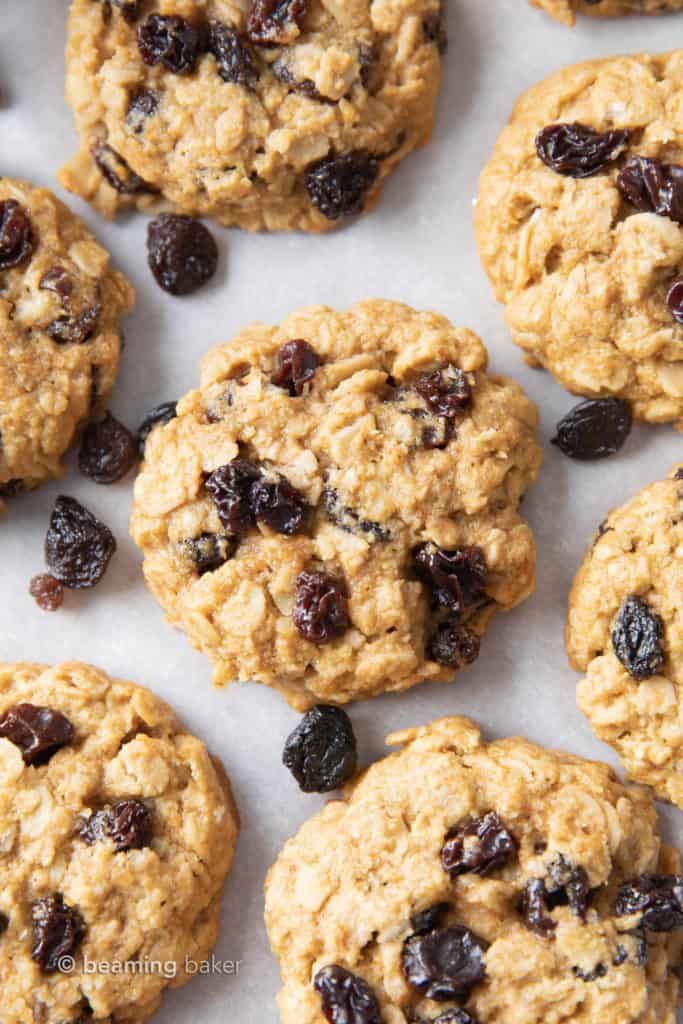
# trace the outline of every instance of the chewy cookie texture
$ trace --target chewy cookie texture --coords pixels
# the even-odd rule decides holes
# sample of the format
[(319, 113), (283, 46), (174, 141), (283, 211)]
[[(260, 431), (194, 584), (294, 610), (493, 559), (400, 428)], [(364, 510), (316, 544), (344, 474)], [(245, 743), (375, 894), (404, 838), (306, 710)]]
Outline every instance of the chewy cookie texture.
[(681, 595), (683, 591), (683, 469), (679, 467), (665, 480), (646, 487), (635, 498), (609, 515), (578, 573), (570, 595), (566, 637), (569, 656), (574, 667), (586, 675), (578, 687), (578, 705), (588, 717), (598, 738), (614, 747), (633, 780), (652, 786), (657, 796), (683, 807), (683, 733), (682, 714), (683, 628), (681, 624)]
[(560, 21), (569, 25), (574, 25), (577, 14), (605, 17), (641, 14), (652, 15), (679, 10), (683, 9), (683, 0), (528, 0), (532, 5), (545, 10)]
[(266, 882), (266, 922), (272, 947), (281, 964), (282, 988), (278, 998), (281, 1024), (314, 1024), (346, 1020), (359, 1024), (525, 1024), (577, 1022), (588, 1024), (675, 1024), (681, 939), (675, 930), (683, 924), (679, 854), (661, 843), (654, 804), (644, 790), (623, 786), (608, 766), (540, 748), (518, 737), (486, 744), (475, 725), (463, 718), (447, 718), (425, 727), (397, 733), (387, 740), (403, 749), (377, 763), (347, 787), (342, 801), (331, 802), (286, 844)]
[(635, 418), (652, 422), (683, 422), (683, 147), (679, 106), (683, 77), (683, 50), (668, 54), (621, 57), (571, 66), (543, 81), (520, 98), (481, 178), (475, 223), (480, 253), (513, 335), (531, 363), (548, 369), (569, 391), (590, 397), (615, 395), (630, 402)]
[(487, 373), (486, 348), (470, 330), (453, 327), (445, 318), (392, 302), (366, 301), (341, 314), (319, 306), (289, 316), (278, 328), (255, 323), (203, 359), (200, 388), (179, 401), (176, 418), (150, 433), (136, 486), (131, 535), (143, 551), (145, 580), (166, 613), (213, 662), (215, 683), (254, 679), (278, 688), (293, 706), (302, 710), (322, 700), (340, 703), (432, 679), (448, 679), (478, 656), (480, 638), (496, 610), (512, 608), (530, 594), (534, 584), (535, 549), (530, 529), (517, 512), (521, 496), (539, 472), (542, 454), (535, 437), (537, 410), (514, 381)]
[(108, 217), (124, 206), (145, 209), (164, 201), (180, 213), (212, 217), (221, 223), (251, 229), (322, 231), (374, 204), (384, 179), (412, 149), (428, 140), (432, 128), (445, 35), (439, 0), (259, 0), (239, 4), (216, 0), (162, 0), (152, 3), (72, 0), (67, 53), (67, 98), (74, 111), (82, 149), (60, 174), (61, 184), (90, 201)]
[[(187, 983), (186, 957), (199, 962), (210, 954), (217, 936), (221, 893), (237, 837), (238, 819), (226, 775), (201, 742), (183, 730), (170, 707), (138, 685), (111, 679), (91, 666), (72, 662), (55, 668), (26, 664), (0, 665), (0, 833), (3, 837), (0, 852), (0, 966), (3, 1024), (96, 1024), (144, 1024), (159, 1006), (164, 989)], [(177, 971), (92, 972), (85, 962), (113, 965), (149, 961), (176, 965)]]

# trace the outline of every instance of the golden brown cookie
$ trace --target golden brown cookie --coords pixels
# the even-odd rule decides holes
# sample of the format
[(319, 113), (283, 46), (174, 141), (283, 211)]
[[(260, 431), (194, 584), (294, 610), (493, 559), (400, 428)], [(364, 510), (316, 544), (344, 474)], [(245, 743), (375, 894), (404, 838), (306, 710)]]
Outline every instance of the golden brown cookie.
[(683, 6), (682, 0), (528, 0), (533, 6), (538, 7), (546, 11), (558, 20), (568, 25), (574, 25), (576, 18), (576, 13), (598, 17), (608, 17), (639, 14), (652, 15), (681, 10)]

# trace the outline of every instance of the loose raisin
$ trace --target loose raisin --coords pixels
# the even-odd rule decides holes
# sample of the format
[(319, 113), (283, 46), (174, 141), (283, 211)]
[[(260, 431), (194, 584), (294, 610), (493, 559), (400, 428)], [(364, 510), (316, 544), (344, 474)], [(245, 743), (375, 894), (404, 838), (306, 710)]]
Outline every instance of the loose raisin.
[(150, 90), (137, 91), (131, 98), (126, 115), (126, 123), (131, 130), (136, 134), (142, 133), (148, 120), (157, 113), (159, 102), (159, 96), (154, 92)]
[(548, 915), (548, 893), (544, 880), (540, 878), (533, 878), (526, 882), (519, 904), (519, 910), (524, 920), (526, 927), (545, 938), (551, 938), (558, 924)]
[(64, 598), (64, 589), (61, 583), (53, 577), (48, 574), (40, 574), (33, 577), (30, 582), (29, 588), (29, 592), (41, 609), (50, 612), (58, 610), (62, 605)]
[(24, 762), (28, 765), (44, 765), (60, 749), (73, 741), (75, 734), (73, 726), (67, 717), (60, 712), (48, 708), (27, 703), (21, 703), (7, 709), (0, 718), (0, 737), (7, 739), (20, 749)]
[(190, 217), (165, 212), (148, 224), (147, 242), (148, 262), (156, 281), (163, 290), (175, 296), (183, 296), (194, 292), (210, 280), (216, 272), (218, 261), (218, 248), (212, 235), (202, 223)]
[(149, 184), (132, 170), (122, 156), (106, 143), (100, 142), (92, 147), (91, 152), (95, 163), (108, 184), (120, 194), (129, 195), (156, 191)]
[(172, 401), (159, 404), (147, 413), (137, 431), (137, 438), (138, 452), (140, 459), (144, 458), (146, 441), (152, 431), (157, 427), (165, 424), (176, 418), (177, 414), (177, 402)]
[(232, 557), (237, 547), (237, 543), (235, 538), (226, 534), (218, 534), (205, 532), (196, 537), (183, 541), (184, 545), (190, 556), (198, 575), (216, 571)]
[(261, 471), (255, 466), (243, 460), (235, 459), (230, 463), (215, 470), (206, 481), (205, 486), (216, 507), (221, 523), (230, 534), (239, 535), (255, 525), (255, 518), (251, 495), (253, 484), (261, 479)]
[(616, 618), (612, 631), (611, 637), (615, 655), (630, 675), (637, 680), (645, 680), (657, 674), (664, 663), (664, 653), (662, 645), (663, 631), (663, 623), (661, 617), (652, 611), (644, 600), (636, 596), (630, 596), (624, 601)]
[(285, 535), (294, 535), (302, 529), (310, 510), (303, 495), (284, 478), (272, 482), (261, 477), (251, 486), (250, 499), (253, 512), (257, 520), (264, 523), (276, 532)]
[(469, 819), (448, 833), (445, 843), (441, 851), (441, 862), (445, 871), (452, 877), (467, 873), (484, 875), (508, 862), (517, 854), (517, 841), (507, 829), (496, 812), (490, 812), (480, 818)]
[(103, 419), (86, 427), (82, 438), (78, 461), (80, 471), (98, 484), (110, 484), (122, 479), (137, 461), (137, 446), (135, 436), (107, 411)]
[(481, 643), (479, 635), (460, 623), (457, 617), (450, 616), (437, 626), (428, 643), (428, 656), (438, 663), (447, 667), (455, 669), (460, 669), (475, 662), (479, 656)]
[(566, 455), (577, 460), (588, 461), (605, 458), (615, 454), (624, 444), (632, 429), (632, 413), (628, 403), (620, 399), (611, 397), (583, 401), (576, 406), (558, 423), (557, 434), (551, 441)]
[(326, 488), (323, 493), (323, 501), (325, 512), (330, 521), (346, 532), (359, 535), (383, 542), (389, 542), (391, 538), (391, 531), (377, 522), (364, 518), (355, 510), (343, 504), (337, 492), (331, 488)]
[(209, 37), (208, 50), (215, 58), (220, 77), (225, 81), (253, 88), (259, 78), (259, 65), (250, 47), (241, 39), (233, 28), (217, 20), (212, 20), (209, 24)]
[(683, 277), (679, 277), (672, 284), (667, 294), (667, 307), (672, 316), (678, 323), (683, 325)]
[(79, 911), (65, 903), (60, 893), (34, 901), (31, 906), (33, 933), (32, 959), (37, 963), (44, 973), (53, 973), (63, 970), (69, 973), (73, 955), (85, 935), (85, 924)]
[(651, 212), (669, 218), (679, 223), (683, 223), (683, 166), (674, 164), (664, 164), (654, 159), (636, 156), (627, 163), (618, 176), (617, 185), (623, 197), (640, 212)]
[(339, 707), (319, 704), (309, 710), (294, 731), (287, 738), (283, 753), (283, 762), (297, 781), (301, 790), (306, 793), (325, 793), (339, 788), (354, 775), (357, 765), (357, 745), (351, 722), (345, 711)]
[(247, 21), (247, 33), (252, 42), (262, 45), (286, 45), (292, 43), (300, 34), (303, 21), (309, 9), (310, 0), (254, 0)]
[(628, 144), (631, 135), (627, 129), (598, 132), (588, 126), (578, 123), (562, 123), (547, 126), (538, 133), (535, 142), (538, 155), (545, 165), (557, 173), (579, 179), (594, 175), (616, 160)]
[(57, 318), (45, 327), (45, 332), (58, 344), (64, 345), (69, 344), (83, 344), (91, 338), (96, 329), (102, 308), (98, 305), (87, 309), (81, 314), (76, 316), (64, 315)]
[(276, 370), (272, 378), (273, 384), (288, 391), (291, 397), (300, 397), (304, 392), (306, 386), (314, 376), (320, 362), (318, 355), (309, 343), (299, 338), (286, 343), (278, 349)]
[(27, 211), (15, 200), (9, 199), (0, 202), (0, 271), (11, 269), (18, 266), (31, 256), (33, 249), (33, 231)]
[(402, 968), (407, 981), (424, 996), (435, 1001), (445, 1001), (467, 996), (472, 988), (485, 978), (484, 956), (487, 944), (467, 928), (460, 926), (452, 926), (447, 928), (433, 931), (425, 935), (413, 935), (405, 941), (402, 952)]
[(442, 370), (437, 369), (420, 377), (415, 383), (414, 388), (427, 405), (430, 412), (437, 416), (453, 419), (462, 413), (471, 404), (472, 394), (471, 387), (464, 372), (457, 367), (451, 365)]
[(346, 585), (343, 579), (324, 572), (310, 572), (304, 571), (298, 577), (296, 583), (295, 602), (293, 612), (293, 621), (301, 635), (310, 642), (319, 645), (325, 644), (343, 635), (350, 626)]
[(619, 890), (615, 905), (616, 916), (640, 915), (640, 926), (654, 932), (670, 932), (683, 927), (683, 876), (645, 874), (637, 878), (623, 883)]
[(331, 1024), (382, 1024), (381, 1014), (379, 1004), (371, 988), (364, 980), (339, 965), (331, 965), (322, 968), (316, 973), (313, 984), (320, 996), (324, 1015)]
[(176, 74), (188, 74), (194, 71), (200, 54), (202, 40), (200, 30), (184, 18), (175, 16), (152, 14), (138, 27), (137, 34), (138, 47), (143, 61), (150, 66), (161, 64), (170, 71)]
[(110, 530), (75, 499), (61, 495), (55, 503), (45, 541), (45, 550), (47, 565), (51, 575), (68, 588), (75, 589), (90, 588), (100, 582), (116, 549), (116, 542)]
[(444, 902), (439, 902), (423, 910), (416, 913), (411, 916), (411, 927), (413, 933), (419, 935), (426, 934), (438, 928), (444, 916), (451, 908), (451, 904)]
[(126, 799), (92, 813), (82, 825), (79, 834), (86, 844), (91, 846), (98, 842), (111, 840), (118, 852), (124, 852), (130, 850), (138, 850), (150, 845), (153, 833), (153, 822), (151, 809), (139, 799)]
[(364, 151), (356, 151), (336, 156), (327, 157), (310, 166), (305, 175), (305, 184), (312, 203), (326, 218), (332, 221), (362, 212), (367, 194), (374, 185), (379, 173), (379, 161)]
[(451, 550), (441, 549), (430, 541), (416, 548), (413, 555), (417, 573), (429, 588), (435, 605), (448, 608), (452, 613), (460, 614), (481, 599), (484, 594), (487, 571), (483, 553), (479, 547)]

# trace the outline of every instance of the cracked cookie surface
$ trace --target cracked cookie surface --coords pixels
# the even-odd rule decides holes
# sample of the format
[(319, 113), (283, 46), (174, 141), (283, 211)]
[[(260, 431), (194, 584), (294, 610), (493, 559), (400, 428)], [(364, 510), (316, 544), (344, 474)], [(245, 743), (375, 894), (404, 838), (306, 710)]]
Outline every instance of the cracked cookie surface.
[[(637, 418), (652, 422), (683, 421), (683, 328), (667, 305), (670, 288), (683, 272), (683, 229), (674, 217), (650, 211), (644, 195), (639, 209), (627, 200), (617, 184), (622, 170), (634, 157), (643, 156), (657, 162), (652, 171), (683, 163), (683, 140), (679, 110), (683, 71), (683, 50), (668, 54), (620, 57), (568, 67), (532, 88), (520, 98), (481, 178), (475, 221), (481, 257), (516, 343), (523, 349), (530, 363), (546, 368), (571, 392), (590, 397), (616, 395), (629, 401)], [(626, 140), (615, 148), (611, 158), (579, 180), (569, 166), (561, 174), (543, 162), (536, 148), (536, 137), (545, 127), (556, 125), (579, 126), (598, 132), (627, 131)]]
[(278, 328), (255, 323), (203, 359), (200, 388), (180, 400), (177, 418), (150, 433), (136, 486), (131, 533), (143, 552), (145, 580), (167, 615), (213, 661), (215, 683), (254, 679), (277, 687), (294, 707), (303, 709), (323, 699), (339, 703), (389, 690), (401, 690), (426, 679), (452, 679), (456, 669), (476, 658), (479, 640), (496, 608), (513, 608), (534, 589), (535, 550), (531, 531), (516, 511), (523, 493), (539, 472), (542, 454), (535, 437), (537, 410), (514, 381), (487, 373), (486, 348), (470, 330), (453, 327), (445, 318), (392, 302), (366, 301), (341, 314), (319, 306), (291, 315)]
[(589, 719), (598, 738), (613, 746), (633, 780), (652, 786), (657, 795), (683, 808), (683, 626), (681, 607), (683, 587), (683, 481), (680, 467), (665, 480), (649, 485), (631, 501), (609, 514), (593, 547), (589, 550), (574, 582), (569, 601), (566, 636), (568, 653), (573, 666), (585, 674), (577, 692), (579, 706)]
[(558, 20), (568, 25), (574, 25), (576, 18), (576, 14), (588, 15), (598, 17), (608, 17), (639, 14), (652, 15), (681, 10), (683, 6), (682, 0), (591, 0), (544, 0), (528, 0), (533, 6), (538, 7), (546, 11)]
[[(221, 893), (237, 837), (238, 820), (226, 774), (200, 741), (183, 730), (170, 707), (141, 686), (112, 679), (91, 666), (72, 662), (53, 668), (22, 663), (0, 666), (0, 831), (2, 835), (0, 854), (0, 968), (3, 1024), (60, 1024), (105, 1021), (109, 1024), (144, 1024), (159, 1006), (164, 989), (187, 983), (185, 957), (201, 962), (211, 951), (217, 936)], [(89, 964), (161, 963), (160, 969), (93, 972)]]
[[(646, 930), (638, 913), (623, 917), (618, 902), (622, 884), (646, 873), (679, 871), (680, 856), (660, 842), (654, 804), (644, 790), (623, 785), (608, 766), (541, 748), (519, 737), (486, 744), (473, 722), (455, 716), (389, 736), (387, 743), (403, 749), (374, 764), (344, 791), (344, 799), (330, 802), (286, 844), (266, 881), (266, 922), (271, 944), (280, 962), (282, 988), (278, 998), (281, 1024), (326, 1024), (318, 989), (333, 965), (363, 981), (376, 1012), (351, 1018), (360, 1022), (468, 1024), (565, 1024), (650, 1024), (675, 1022), (678, 982), (674, 969), (680, 956), (681, 936)], [(449, 952), (466, 931), (482, 954), (454, 965)], [(540, 891), (543, 932), (531, 929), (540, 919), (524, 913), (525, 894)], [(430, 976), (435, 997), (423, 994), (418, 967)], [(463, 987), (458, 998), (448, 997), (444, 988), (455, 981)], [(428, 953), (440, 945), (442, 956), (435, 961)]]
[(164, 201), (181, 213), (214, 218), (221, 223), (251, 229), (322, 231), (374, 204), (384, 179), (410, 151), (428, 140), (432, 128), (445, 36), (439, 0), (285, 0), (279, 5), (212, 0), (156, 0), (141, 6), (72, 0), (67, 53), (67, 98), (75, 113), (81, 151), (60, 173), (60, 182), (110, 216), (123, 206), (145, 209)]

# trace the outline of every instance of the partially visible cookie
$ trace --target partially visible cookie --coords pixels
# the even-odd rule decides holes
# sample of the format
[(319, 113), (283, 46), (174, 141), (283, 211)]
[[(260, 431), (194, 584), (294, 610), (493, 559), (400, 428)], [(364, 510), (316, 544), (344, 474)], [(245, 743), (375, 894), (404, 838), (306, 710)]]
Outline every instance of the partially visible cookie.
[(134, 291), (123, 275), (111, 269), (107, 253), (75, 215), (48, 190), (4, 177), (0, 179), (0, 497), (6, 497), (62, 474), (62, 457), (81, 427), (91, 418), (103, 413), (116, 376), (121, 342), (120, 319), (133, 305)]
[(222, 887), (230, 866), (238, 830), (238, 817), (221, 763), (211, 758), (203, 744), (183, 729), (169, 706), (142, 687), (110, 678), (91, 666), (72, 662), (53, 668), (21, 663), (0, 666), (0, 968), (3, 1024), (96, 1024), (142, 1024), (152, 1017), (166, 988), (179, 986), (191, 979), (186, 957), (199, 963), (209, 955), (217, 938)]
[(213, 663), (216, 684), (253, 679), (278, 688), (293, 706), (302, 710), (320, 701), (341, 703), (433, 679), (449, 679), (478, 656), (480, 640), (496, 610), (515, 606), (533, 591), (536, 553), (531, 531), (517, 510), (523, 493), (539, 472), (542, 456), (536, 437), (537, 410), (514, 381), (487, 373), (487, 352), (477, 336), (441, 317), (392, 302), (366, 301), (341, 314), (320, 306), (291, 315), (277, 327), (254, 323), (203, 359), (200, 388), (179, 401), (176, 418), (150, 433), (135, 493), (131, 533), (143, 552), (145, 580), (167, 615)]
[(286, 844), (266, 881), (266, 923), (283, 982), (278, 999), (281, 1024), (319, 1024), (348, 1020), (360, 1024), (537, 1024), (541, 1022), (597, 1024), (675, 1024), (681, 937), (669, 930), (683, 926), (681, 898), (680, 856), (660, 840), (654, 803), (642, 789), (623, 785), (608, 766), (541, 748), (519, 737), (485, 744), (476, 726), (464, 718), (448, 718), (390, 736), (387, 743), (404, 748), (372, 766), (345, 790), (345, 800), (330, 802)]
[(682, 607), (683, 585), (683, 468), (679, 468), (663, 481), (648, 486), (624, 506), (612, 512), (602, 526), (577, 575), (570, 595), (566, 633), (567, 649), (573, 666), (586, 675), (578, 687), (578, 704), (589, 719), (597, 737), (615, 748), (632, 779), (652, 786), (658, 796), (683, 807), (683, 632)]
[(683, 9), (683, 0), (528, 0), (534, 6), (544, 9), (558, 20), (568, 25), (574, 25), (577, 14), (605, 17), (640, 14), (653, 15)]

